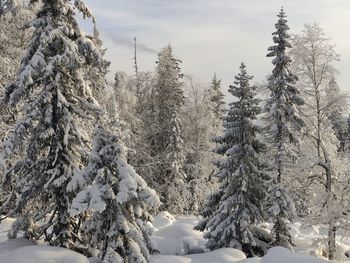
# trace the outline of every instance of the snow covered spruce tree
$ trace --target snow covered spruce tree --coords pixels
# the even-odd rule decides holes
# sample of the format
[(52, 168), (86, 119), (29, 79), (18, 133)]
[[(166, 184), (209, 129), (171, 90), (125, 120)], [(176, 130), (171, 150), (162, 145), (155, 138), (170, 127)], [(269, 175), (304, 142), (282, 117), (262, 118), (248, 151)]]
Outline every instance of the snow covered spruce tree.
[[(44, 0), (36, 18), (28, 25), (34, 27), (34, 32), (29, 46), (20, 66), (15, 82), (7, 86), (1, 102), (8, 107), (20, 107), (20, 117), (9, 136), (2, 146), (1, 153), (1, 161), (8, 161), (14, 154), (20, 157), (7, 172), (3, 182), (3, 189), (15, 182), (14, 186), (1, 207), (1, 211), (18, 218), (13, 227), (14, 236), (18, 231), (24, 231), (26, 237), (36, 239), (42, 238), (52, 245), (65, 247), (78, 250), (77, 225), (78, 220), (69, 214), (69, 207), (73, 197), (73, 193), (67, 191), (66, 186), (74, 175), (79, 172), (83, 159), (87, 158), (88, 139), (84, 135), (82, 123), (87, 122), (92, 118), (93, 113), (99, 111), (91, 94), (91, 90), (82, 76), (87, 65), (93, 65), (98, 68), (104, 69), (108, 64), (102, 57), (90, 39), (86, 37), (80, 29), (75, 16), (77, 10), (81, 12), (85, 18), (93, 16), (82, 0)], [(22, 145), (24, 150), (20, 151)]]
[(153, 147), (153, 154), (156, 158), (158, 163), (157, 179), (154, 187), (160, 196), (162, 203), (162, 209), (170, 211), (174, 213), (181, 212), (187, 208), (189, 198), (186, 194), (185, 182), (186, 178), (183, 167), (184, 158), (183, 143), (180, 118), (179, 113), (181, 107), (184, 103), (184, 98), (181, 80), (182, 76), (179, 65), (181, 61), (174, 58), (171, 46), (167, 45), (159, 54), (157, 64), (156, 73), (155, 94), (153, 104), (155, 116), (155, 125), (151, 135)]
[(109, 110), (113, 108), (114, 103), (117, 107), (118, 114), (123, 125), (122, 130), (128, 133), (129, 136), (123, 141), (130, 150), (128, 153), (128, 161), (135, 169), (140, 176), (152, 187), (154, 186), (155, 174), (157, 165), (156, 162), (151, 154), (151, 146), (148, 139), (152, 129), (150, 127), (156, 126), (155, 120), (151, 110), (152, 106), (153, 90), (153, 77), (150, 72), (138, 71), (138, 77), (136, 80), (135, 76), (128, 76), (123, 72), (116, 72), (114, 86), (110, 93), (107, 111), (110, 111), (110, 115), (114, 114)]
[(270, 91), (270, 97), (268, 98), (264, 109), (265, 113), (264, 119), (266, 123), (266, 137), (267, 141), (271, 142), (271, 148), (268, 152), (267, 159), (270, 171), (274, 178), (274, 182), (270, 188), (269, 200), (271, 216), (273, 217), (274, 223), (273, 232), (275, 240), (274, 244), (280, 246), (290, 247), (293, 243), (287, 224), (287, 220), (292, 220), (295, 214), (295, 207), (293, 202), (283, 184), (283, 177), (287, 175), (288, 167), (297, 159), (296, 148), (299, 143), (297, 133), (304, 125), (304, 121), (299, 115), (297, 107), (303, 104), (303, 100), (299, 96), (299, 90), (294, 86), (298, 78), (290, 71), (289, 66), (291, 62), (290, 58), (286, 53), (287, 48), (291, 48), (291, 44), (288, 41), (289, 36), (287, 32), (289, 29), (286, 18), (285, 12), (282, 8), (278, 15), (278, 22), (275, 24), (276, 30), (273, 34), (273, 40), (275, 45), (269, 47), (267, 57), (274, 57), (272, 64), (275, 66), (272, 73), (268, 79), (268, 88)]
[(210, 100), (212, 105), (213, 121), (213, 125), (212, 130), (213, 128), (213, 133), (215, 136), (219, 133), (221, 125), (221, 121), (224, 114), (224, 106), (225, 104), (224, 99), (224, 95), (221, 90), (221, 80), (218, 80), (216, 74), (214, 74), (214, 76), (212, 80), (210, 92)]
[(258, 227), (258, 223), (262, 222), (264, 217), (262, 207), (263, 200), (266, 194), (268, 176), (261, 171), (258, 156), (264, 149), (266, 145), (262, 141), (257, 138), (258, 127), (253, 123), (260, 111), (259, 100), (255, 98), (256, 92), (254, 86), (250, 86), (249, 81), (253, 78), (246, 73), (246, 66), (242, 63), (240, 67), (240, 72), (235, 78), (234, 86), (230, 86), (229, 92), (238, 99), (230, 104), (227, 114), (223, 119), (224, 134), (215, 138), (215, 140), (219, 145), (215, 151), (225, 157), (217, 162), (219, 170), (217, 174), (221, 185), (218, 191), (210, 195), (202, 213), (204, 220), (195, 228), (202, 231), (208, 230), (204, 237), (208, 240), (207, 247), (212, 250), (224, 247), (231, 247), (240, 249), (248, 256), (260, 256), (265, 254), (268, 247), (269, 238), (266, 232)]
[[(32, 30), (23, 30), (25, 24), (33, 19), (35, 15), (36, 6), (25, 3), (22, 3), (11, 7), (15, 8), (16, 12), (7, 12), (0, 16), (0, 50), (1, 54), (0, 73), (0, 97), (4, 93), (6, 84), (14, 80), (16, 76), (16, 72), (20, 64), (20, 61), (25, 49), (29, 42)], [(16, 109), (12, 108), (0, 107), (0, 143), (6, 138), (11, 126), (12, 126), (15, 121), (15, 113)], [(4, 191), (0, 191), (0, 195), (5, 194)], [(0, 179), (2, 176), (0, 171), (0, 173)]]
[(74, 189), (78, 187), (82, 189), (74, 199), (71, 210), (71, 215), (74, 216), (85, 214), (86, 217), (81, 230), (85, 241), (89, 247), (99, 251), (98, 257), (105, 263), (114, 263), (121, 262), (128, 263), (149, 261), (149, 254), (155, 250), (154, 246), (149, 237), (152, 230), (152, 226), (149, 222), (153, 220), (152, 216), (149, 213), (149, 209), (155, 208), (159, 206), (160, 202), (158, 197), (154, 190), (150, 189), (145, 182), (126, 161), (127, 148), (123, 145), (119, 136), (108, 131), (102, 127), (98, 127), (95, 132), (93, 143), (93, 149), (89, 164), (78, 174), (76, 174), (68, 186), (68, 189)]

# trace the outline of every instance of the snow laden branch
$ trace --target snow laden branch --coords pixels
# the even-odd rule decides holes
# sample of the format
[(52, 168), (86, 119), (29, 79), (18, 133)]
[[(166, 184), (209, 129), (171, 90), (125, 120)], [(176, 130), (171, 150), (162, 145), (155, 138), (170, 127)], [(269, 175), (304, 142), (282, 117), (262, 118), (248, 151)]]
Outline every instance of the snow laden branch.
[(1, 213), (17, 217), (17, 222), (14, 226), (13, 237), (20, 231), (24, 231), (26, 237), (37, 240), (42, 238), (50, 244), (80, 250), (80, 239), (77, 234), (79, 229), (78, 218), (70, 215), (68, 211), (73, 197), (72, 193), (67, 191), (67, 186), (73, 177), (78, 174), (88, 155), (89, 147), (84, 130), (94, 117), (101, 112), (92, 95), (91, 87), (84, 77), (88, 67), (93, 66), (103, 72), (110, 63), (103, 59), (99, 50), (90, 39), (80, 29), (75, 16), (76, 11), (82, 11), (88, 18), (91, 14), (81, 0), (76, 2), (77, 7), (69, 0), (55, 0), (53, 1), (44, 1), (35, 19), (31, 21), (28, 25), (34, 28), (33, 34), (26, 52), (23, 58), (15, 81), (5, 87), (4, 95), (1, 99), (2, 105), (9, 107), (18, 107), (19, 111), (18, 118), (7, 138), (2, 145), (0, 154), (3, 165), (12, 162), (12, 167), (7, 171), (2, 190), (5, 194), (1, 207)]

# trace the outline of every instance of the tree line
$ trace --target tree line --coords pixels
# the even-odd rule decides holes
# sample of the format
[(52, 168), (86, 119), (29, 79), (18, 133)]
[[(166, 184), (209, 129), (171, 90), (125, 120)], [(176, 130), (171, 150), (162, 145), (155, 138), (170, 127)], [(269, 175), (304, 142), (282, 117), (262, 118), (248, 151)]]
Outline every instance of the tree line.
[[(10, 217), (16, 218), (8, 237), (15, 238), (20, 234), (27, 238), (78, 251), (88, 256), (97, 256), (104, 262), (148, 262), (151, 254), (157, 251), (151, 240), (153, 215), (159, 211), (166, 210), (175, 214), (199, 214), (203, 217), (195, 229), (205, 232), (208, 248), (212, 250), (223, 247), (239, 248), (249, 256), (263, 256), (271, 246), (293, 247), (294, 243), (288, 224), (297, 219), (307, 224), (323, 224), (328, 226), (328, 236), (324, 244), (324, 255), (335, 260), (336, 233), (347, 229), (349, 207), (348, 190), (349, 124), (346, 115), (348, 103), (346, 94), (338, 87), (335, 63), (340, 59), (331, 41), (317, 24), (306, 24), (301, 34), (290, 36), (285, 13), (281, 8), (272, 38), (274, 44), (268, 48), (267, 58), (272, 58), (273, 69), (265, 83), (254, 86), (245, 64), (241, 63), (232, 85), (228, 89), (231, 96), (226, 107), (220, 79), (214, 74), (209, 88), (181, 72), (181, 61), (174, 56), (171, 45), (165, 46), (159, 53), (154, 72), (139, 71), (136, 48), (134, 59), (134, 75), (116, 72), (113, 84), (106, 79), (109, 63), (104, 57), (105, 51), (92, 13), (82, 0), (46, 0), (20, 4), (3, 0), (0, 18), (0, 45), (2, 56), (0, 68), (1, 116), (0, 136), (1, 140), (0, 160), (1, 165), (0, 220)], [(77, 12), (94, 23), (93, 35), (83, 33), (75, 16)], [(266, 231), (265, 222), (273, 223), (272, 231)]]

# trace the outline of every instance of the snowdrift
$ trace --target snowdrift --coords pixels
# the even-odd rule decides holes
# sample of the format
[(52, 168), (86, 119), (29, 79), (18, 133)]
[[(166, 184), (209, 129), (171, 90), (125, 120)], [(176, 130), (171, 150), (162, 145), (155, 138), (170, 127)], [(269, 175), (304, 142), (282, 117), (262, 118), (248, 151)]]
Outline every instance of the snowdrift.
[(261, 259), (260, 263), (312, 263), (325, 263), (329, 262), (329, 261), (321, 259), (314, 257), (303, 255), (293, 253), (289, 250), (285, 248), (281, 247), (276, 247), (269, 249), (267, 255), (266, 255)]
[(312, 249), (313, 240), (319, 237), (318, 227), (302, 229), (305, 233), (301, 231), (301, 224), (296, 223), (291, 226), (293, 234), (296, 238), (301, 237), (296, 241), (301, 246), (296, 249), (303, 254), (294, 253), (282, 247), (276, 247), (269, 250), (266, 256), (262, 258), (250, 258), (246, 259), (245, 254), (238, 250), (230, 248), (224, 248), (213, 251), (207, 251), (205, 248), (205, 241), (203, 237), (203, 233), (193, 230), (193, 228), (198, 222), (198, 218), (194, 216), (179, 216), (175, 217), (167, 212), (162, 212), (155, 217), (154, 227), (157, 229), (152, 238), (157, 245), (160, 254), (152, 257), (151, 263), (230, 263), (234, 262), (245, 263), (324, 263), (329, 261), (308, 255)]
[(89, 263), (89, 260), (81, 254), (59, 247), (41, 246), (37, 246), (32, 242), (26, 239), (22, 238), (17, 239), (5, 241), (0, 243), (0, 263)]
[[(154, 218), (155, 232), (151, 239), (158, 245), (159, 254), (152, 256), (151, 263), (259, 263), (325, 263), (329, 261), (309, 255), (313, 250), (314, 241), (321, 237), (318, 227), (306, 228), (302, 228), (300, 224), (296, 223), (291, 226), (296, 239), (295, 253), (281, 247), (276, 247), (269, 250), (267, 254), (262, 258), (246, 258), (244, 254), (240, 251), (232, 248), (224, 248), (208, 252), (205, 248), (205, 241), (203, 237), (203, 233), (193, 230), (194, 225), (198, 224), (198, 218), (194, 216), (177, 216), (175, 217), (167, 212), (162, 212)], [(19, 238), (14, 240), (6, 240), (5, 230), (9, 229), (12, 220), (6, 219), (0, 225), (0, 263), (99, 263), (94, 259), (88, 259), (80, 254), (62, 248), (36, 245), (34, 243), (23, 238)], [(342, 243), (342, 248), (349, 249), (349, 244)], [(345, 260), (340, 262), (350, 262)]]

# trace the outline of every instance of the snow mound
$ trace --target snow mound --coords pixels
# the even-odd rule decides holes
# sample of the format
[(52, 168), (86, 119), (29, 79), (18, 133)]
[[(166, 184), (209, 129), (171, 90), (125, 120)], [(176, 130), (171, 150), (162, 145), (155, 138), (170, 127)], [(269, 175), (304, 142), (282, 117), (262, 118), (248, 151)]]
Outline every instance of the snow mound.
[[(293, 249), (298, 253), (294, 253), (282, 247), (276, 247), (269, 250), (267, 254), (262, 258), (250, 258), (246, 259), (244, 253), (238, 250), (231, 248), (224, 248), (208, 252), (205, 248), (205, 241), (202, 233), (192, 229), (198, 223), (198, 218), (194, 216), (173, 216), (167, 212), (162, 212), (155, 217), (156, 231), (151, 238), (157, 245), (161, 254), (152, 256), (150, 263), (327, 263), (329, 261), (309, 255), (311, 254), (318, 255), (317, 250), (320, 246), (319, 242), (320, 234), (320, 227), (316, 226), (305, 228), (299, 223), (291, 224), (292, 231), (295, 236), (297, 246)], [(45, 246), (35, 246), (34, 243), (24, 238), (17, 239), (0, 242), (0, 263), (86, 263), (101, 262), (97, 259), (88, 259), (82, 255), (62, 248)], [(347, 259), (344, 254), (350, 254), (350, 241), (344, 240), (341, 243), (339, 239), (337, 250), (337, 258), (341, 258), (340, 262)], [(10, 227), (13, 219), (6, 219), (0, 225), (0, 229), (4, 234), (0, 238), (6, 239), (6, 232)]]
[(205, 242), (206, 242), (203, 238), (203, 233), (195, 230), (192, 228), (198, 223), (198, 218), (193, 216), (179, 216), (175, 218), (167, 212), (162, 212), (156, 216), (154, 224), (157, 230), (151, 238), (155, 242), (157, 246), (157, 250), (163, 255), (186, 255), (192, 253), (201, 253), (205, 252)]
[(280, 262), (287, 263), (328, 263), (329, 261), (314, 257), (310, 256), (303, 255), (297, 254), (292, 253), (291, 251), (285, 248), (281, 247), (275, 247), (268, 250), (267, 255), (266, 255), (261, 259), (261, 263), (282, 263)]
[(166, 211), (163, 211), (158, 214), (158, 215), (154, 217), (154, 222), (153, 226), (158, 230), (163, 228), (171, 226), (176, 220), (175, 217)]
[(11, 229), (12, 222), (13, 223), (16, 220), (11, 218), (7, 218), (1, 221), (0, 222), (0, 242), (6, 241), (8, 239), (7, 235), (7, 231), (10, 229)]
[(14, 263), (89, 263), (88, 259), (82, 255), (78, 253), (62, 248), (58, 247), (40, 246), (26, 246), (15, 250), (11, 253), (1, 262)]
[(191, 259), (186, 257), (179, 256), (175, 256), (167, 255), (169, 256), (160, 255), (156, 255), (158, 256), (153, 256), (150, 262), (153, 263), (192, 263)]
[(268, 251), (267, 255), (262, 258), (246, 258), (244, 254), (240, 251), (232, 248), (224, 248), (215, 250), (210, 252), (199, 254), (194, 254), (183, 256), (171, 256), (161, 255), (153, 256), (150, 263), (236, 263), (302, 263), (329, 263), (329, 261), (314, 257), (305, 255), (295, 254), (289, 250), (285, 248), (281, 247), (276, 247), (269, 250)]
[(244, 253), (239, 250), (231, 248), (222, 248), (213, 251), (201, 254), (196, 254), (188, 255), (188, 257), (192, 259), (191, 263), (201, 263), (205, 262), (218, 263), (229, 263), (236, 262), (241, 260), (246, 259), (246, 257)]
[(195, 254), (184, 256), (169, 256), (161, 255), (153, 256), (150, 263), (223, 263), (242, 262), (240, 261), (246, 258), (244, 254), (240, 251), (236, 249), (230, 248), (224, 248), (201, 254)]
[(248, 258), (238, 262), (239, 263), (261, 263), (260, 258), (255, 257), (253, 258)]
[(185, 255), (189, 253), (189, 249), (187, 243), (180, 239), (163, 238), (163, 237), (156, 236), (152, 236), (151, 238), (156, 244), (157, 250), (163, 255)]
[(16, 261), (9, 261), (8, 258), (13, 252), (19, 248), (27, 246), (33, 246), (34, 244), (34, 242), (27, 240), (29, 239), (21, 238), (17, 238), (19, 239), (15, 239), (6, 241), (0, 243), (0, 262), (3, 263), (1, 262), (7, 263), (14, 262)]
[(177, 239), (192, 236), (198, 236), (198, 232), (193, 230), (193, 225), (188, 224), (188, 223), (177, 222), (173, 225), (168, 227), (163, 228), (156, 232), (157, 237), (158, 236), (161, 236), (166, 238), (170, 238)]

